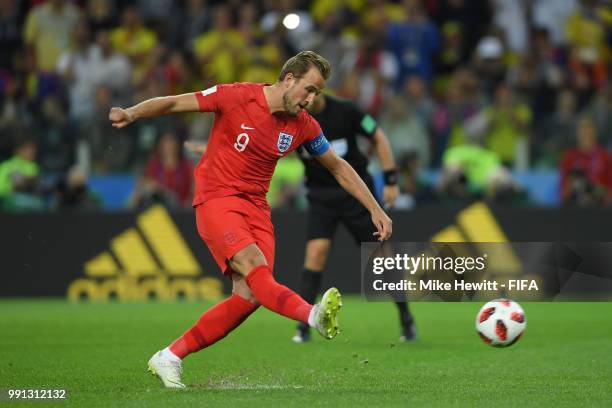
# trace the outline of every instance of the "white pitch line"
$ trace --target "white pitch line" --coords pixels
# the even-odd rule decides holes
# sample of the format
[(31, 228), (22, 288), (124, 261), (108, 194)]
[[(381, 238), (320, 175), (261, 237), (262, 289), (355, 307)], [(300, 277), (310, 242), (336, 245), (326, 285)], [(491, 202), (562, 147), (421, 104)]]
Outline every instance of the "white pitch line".
[(244, 384), (222, 383), (224, 384), (213, 385), (209, 385), (207, 388), (219, 389), (224, 390), (261, 390), (284, 389), (300, 389), (305, 387), (298, 385), (297, 386), (287, 385), (288, 386), (273, 384)]

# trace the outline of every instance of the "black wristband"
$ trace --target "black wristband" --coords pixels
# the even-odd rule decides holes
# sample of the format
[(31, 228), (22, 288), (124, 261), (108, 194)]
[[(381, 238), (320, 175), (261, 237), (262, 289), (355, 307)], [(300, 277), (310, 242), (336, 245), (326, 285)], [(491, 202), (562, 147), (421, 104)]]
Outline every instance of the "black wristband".
[(383, 172), (384, 178), (384, 184), (387, 186), (392, 186), (396, 185), (398, 181), (398, 177), (397, 172), (396, 170), (387, 170)]

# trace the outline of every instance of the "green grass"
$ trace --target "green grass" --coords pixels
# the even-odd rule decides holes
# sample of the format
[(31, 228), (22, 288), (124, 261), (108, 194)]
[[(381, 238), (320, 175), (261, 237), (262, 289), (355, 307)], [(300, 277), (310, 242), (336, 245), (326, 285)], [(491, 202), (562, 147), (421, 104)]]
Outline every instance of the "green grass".
[(262, 309), (223, 341), (185, 360), (184, 382), (190, 387), (184, 391), (165, 390), (158, 379), (146, 374), (146, 362), (153, 353), (182, 333), (208, 305), (200, 303), (84, 304), (76, 305), (58, 301), (0, 301), (0, 388), (63, 388), (68, 390), (68, 400), (57, 404), (92, 407), (125, 406), (251, 406), (445, 406), (509, 406), (612, 406), (612, 303), (522, 303), (529, 323), (524, 337), (510, 349), (497, 349), (484, 345), (474, 332), (474, 319), (480, 303), (416, 303), (411, 306), (417, 318), (420, 340), (409, 344), (399, 344), (395, 309), (391, 303), (366, 303), (356, 298), (348, 298), (341, 315), (342, 333), (331, 342), (318, 337), (309, 345), (294, 345), (289, 340), (294, 331), (294, 323)]

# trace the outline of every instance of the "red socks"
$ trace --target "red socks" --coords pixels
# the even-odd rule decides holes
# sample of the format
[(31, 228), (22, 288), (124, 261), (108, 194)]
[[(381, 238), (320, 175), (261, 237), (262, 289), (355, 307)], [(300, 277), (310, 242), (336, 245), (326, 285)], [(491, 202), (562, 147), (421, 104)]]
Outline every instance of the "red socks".
[(252, 270), (246, 277), (246, 281), (253, 294), (260, 304), (273, 311), (284, 316), (304, 323), (308, 323), (308, 319), (312, 306), (303, 299), (297, 294), (285, 286), (275, 281), (270, 268), (266, 265), (260, 265)]
[(189, 354), (193, 353), (211, 345), (223, 338), (231, 331), (239, 325), (251, 314), (259, 307), (238, 295), (233, 295), (214, 306), (203, 314), (193, 327), (186, 331), (182, 336), (172, 343), (169, 347), (173, 354), (182, 359)]
[[(256, 310), (258, 306), (239, 296), (233, 295), (205, 312), (196, 323), (179, 338), (169, 346), (170, 351), (178, 357), (182, 359), (189, 354), (193, 353), (211, 345), (220, 340), (239, 325), (251, 314)], [(312, 306), (290, 289), (276, 282), (269, 267), (264, 264), (253, 269), (246, 277), (246, 281), (256, 299), (265, 307), (279, 314), (308, 324), (308, 319)]]

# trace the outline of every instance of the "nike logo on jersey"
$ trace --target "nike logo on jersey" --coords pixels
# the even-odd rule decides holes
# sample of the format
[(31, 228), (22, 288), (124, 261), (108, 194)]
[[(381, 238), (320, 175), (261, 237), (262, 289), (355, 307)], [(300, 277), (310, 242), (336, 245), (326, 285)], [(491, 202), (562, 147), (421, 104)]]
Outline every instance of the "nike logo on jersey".
[(243, 123), (244, 124), (241, 124), (240, 128), (244, 130), (251, 130), (255, 129), (253, 127), (249, 127), (247, 126)]

